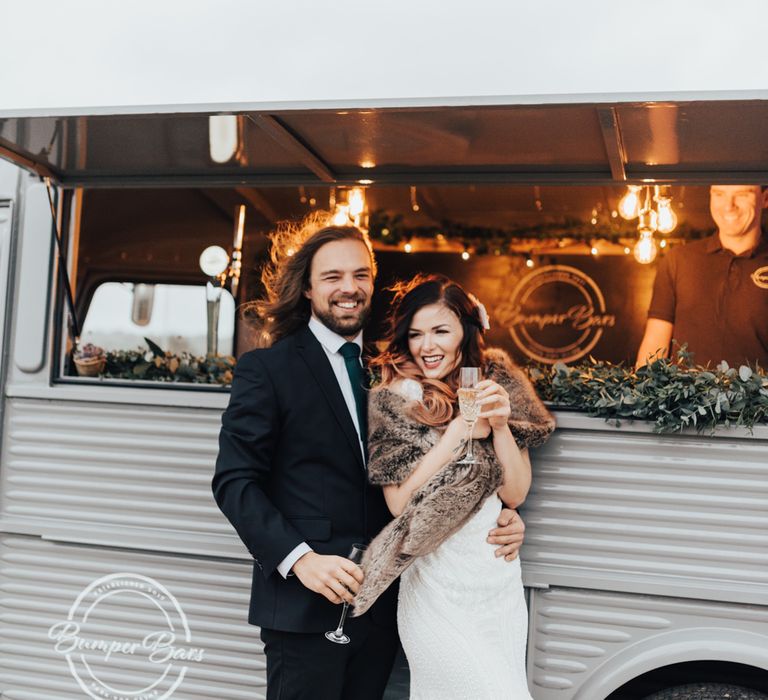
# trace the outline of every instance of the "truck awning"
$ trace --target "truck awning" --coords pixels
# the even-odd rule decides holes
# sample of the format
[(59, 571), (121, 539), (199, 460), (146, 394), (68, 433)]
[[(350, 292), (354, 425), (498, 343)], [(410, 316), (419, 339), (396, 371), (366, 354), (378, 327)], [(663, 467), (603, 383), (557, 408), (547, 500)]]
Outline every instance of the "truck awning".
[(216, 113), (183, 113), (7, 118), (0, 120), (0, 155), (68, 186), (240, 185), (395, 184), (484, 182), (551, 184), (604, 184), (626, 182), (691, 183), (768, 182), (768, 100), (720, 100), (719, 101), (372, 108)]

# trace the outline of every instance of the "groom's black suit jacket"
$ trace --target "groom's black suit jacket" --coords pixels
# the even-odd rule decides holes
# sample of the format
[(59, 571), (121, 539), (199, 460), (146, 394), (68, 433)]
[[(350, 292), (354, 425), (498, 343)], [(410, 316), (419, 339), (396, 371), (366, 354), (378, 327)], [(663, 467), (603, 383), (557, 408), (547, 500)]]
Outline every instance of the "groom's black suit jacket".
[[(336, 627), (341, 607), (304, 587), (296, 576), (282, 577), (275, 567), (303, 540), (317, 553), (346, 556), (353, 542), (367, 543), (391, 518), (380, 489), (369, 485), (355, 427), (328, 358), (308, 325), (269, 348), (250, 351), (238, 358), (229, 404), (223, 416), (219, 450), (212, 486), (216, 501), (254, 558), (249, 622), (264, 628), (292, 632), (321, 632)], [(384, 625), (395, 625), (396, 591), (392, 585), (367, 614), (373, 622)]]

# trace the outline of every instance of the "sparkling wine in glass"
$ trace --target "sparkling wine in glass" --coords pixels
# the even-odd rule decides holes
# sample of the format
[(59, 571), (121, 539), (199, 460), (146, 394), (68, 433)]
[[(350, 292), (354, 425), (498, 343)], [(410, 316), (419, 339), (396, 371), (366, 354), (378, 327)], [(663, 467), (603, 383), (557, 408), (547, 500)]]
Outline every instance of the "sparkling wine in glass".
[(477, 464), (473, 452), (472, 433), (480, 412), (481, 406), (476, 402), (480, 392), (476, 387), (480, 379), (480, 367), (463, 367), (460, 371), (460, 385), (458, 390), (459, 410), (468, 427), (468, 449), (464, 458), (457, 462), (461, 464)]
[[(348, 644), (350, 640), (349, 636), (344, 633), (343, 628), (349, 608), (349, 603), (344, 602), (341, 616), (338, 625), (336, 629), (325, 633), (325, 637), (330, 641), (339, 644)], [(358, 565), (362, 562), (363, 556), (367, 548), (364, 544), (353, 544), (347, 558)]]

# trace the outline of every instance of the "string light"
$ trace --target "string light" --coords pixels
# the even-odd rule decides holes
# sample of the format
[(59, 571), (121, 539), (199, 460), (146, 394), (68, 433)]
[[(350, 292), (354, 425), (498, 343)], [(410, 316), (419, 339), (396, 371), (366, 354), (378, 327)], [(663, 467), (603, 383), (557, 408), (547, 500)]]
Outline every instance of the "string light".
[(530, 254), (526, 259), (525, 262), (526, 267), (530, 269), (534, 267), (535, 265), (534, 261), (531, 256)]
[(598, 250), (595, 246), (592, 246), (590, 250), (591, 255), (596, 256), (597, 256), (599, 251)]
[(418, 203), (416, 186), (410, 186), (410, 202), (412, 211), (417, 212), (421, 209)]
[(412, 245), (410, 242), (406, 242), (404, 246), (404, 251), (407, 253), (411, 253), (413, 249)]
[(466, 250), (461, 253), (461, 256), (464, 261), (468, 261), (470, 259), (470, 255), (469, 251)]

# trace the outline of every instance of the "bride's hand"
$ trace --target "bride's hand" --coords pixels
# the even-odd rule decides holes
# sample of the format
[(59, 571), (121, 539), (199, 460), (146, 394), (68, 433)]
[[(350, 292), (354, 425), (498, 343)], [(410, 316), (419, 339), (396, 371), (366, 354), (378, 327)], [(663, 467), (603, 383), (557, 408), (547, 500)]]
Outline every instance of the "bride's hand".
[(491, 429), (495, 431), (503, 429), (507, 425), (511, 412), (510, 400), (509, 395), (506, 390), (497, 383), (491, 380), (484, 380), (475, 385), (480, 391), (477, 401), (481, 405), (480, 420), (487, 420)]
[(491, 426), (487, 418), (481, 418), (476, 421), (472, 435), (473, 439), (484, 439), (488, 437), (491, 433)]

